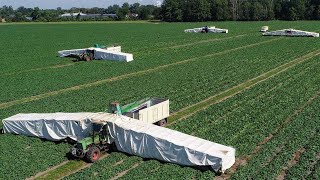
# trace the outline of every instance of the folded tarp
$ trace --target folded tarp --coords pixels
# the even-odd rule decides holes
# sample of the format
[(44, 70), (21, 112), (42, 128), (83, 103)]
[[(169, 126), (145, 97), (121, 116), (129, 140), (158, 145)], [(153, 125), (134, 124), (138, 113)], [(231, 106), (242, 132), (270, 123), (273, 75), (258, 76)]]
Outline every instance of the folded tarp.
[(4, 133), (11, 133), (42, 138), (53, 141), (57, 141), (65, 139), (70, 138), (76, 141), (88, 136), (91, 131), (91, 124), (90, 117), (95, 113), (46, 113), (42, 114), (32, 113), (30, 114), (18, 114), (3, 120), (3, 127)]
[(215, 143), (199, 138), (166, 128), (147, 123), (120, 115), (119, 118), (114, 118), (113, 121), (107, 113), (92, 115), (92, 121), (104, 121), (107, 123), (110, 134), (118, 150), (124, 152), (146, 158), (150, 158), (172, 163), (189, 166), (211, 166), (213, 170), (217, 171), (221, 168), (222, 171), (224, 171), (232, 166), (235, 162), (235, 148), (230, 147)]

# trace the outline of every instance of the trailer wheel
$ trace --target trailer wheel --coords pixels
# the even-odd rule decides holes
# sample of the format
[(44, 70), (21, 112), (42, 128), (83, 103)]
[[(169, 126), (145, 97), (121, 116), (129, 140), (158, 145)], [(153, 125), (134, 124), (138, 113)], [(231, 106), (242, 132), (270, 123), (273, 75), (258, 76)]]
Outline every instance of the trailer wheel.
[(164, 127), (164, 125), (165, 127), (167, 123), (167, 119), (163, 119), (159, 121), (158, 122), (158, 126)]
[(93, 147), (90, 147), (86, 154), (86, 160), (91, 163), (93, 163), (97, 161), (98, 159), (99, 161), (100, 155), (100, 150), (95, 146), (91, 146)]

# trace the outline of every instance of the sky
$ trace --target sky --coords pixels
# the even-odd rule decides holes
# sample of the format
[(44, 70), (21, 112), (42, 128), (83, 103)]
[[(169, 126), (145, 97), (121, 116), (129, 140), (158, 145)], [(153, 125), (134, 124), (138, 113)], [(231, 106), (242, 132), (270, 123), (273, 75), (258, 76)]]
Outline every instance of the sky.
[(152, 4), (155, 5), (160, 2), (162, 2), (162, 0), (0, 0), (0, 7), (5, 6), (3, 5), (11, 6), (15, 9), (21, 6), (34, 8), (32, 7), (38, 7), (41, 9), (55, 9), (58, 7), (60, 7), (64, 9), (68, 9), (74, 7), (85, 8), (98, 7), (105, 8), (111, 5), (117, 4), (121, 5), (125, 2), (132, 4), (137, 2), (144, 5), (148, 4)]

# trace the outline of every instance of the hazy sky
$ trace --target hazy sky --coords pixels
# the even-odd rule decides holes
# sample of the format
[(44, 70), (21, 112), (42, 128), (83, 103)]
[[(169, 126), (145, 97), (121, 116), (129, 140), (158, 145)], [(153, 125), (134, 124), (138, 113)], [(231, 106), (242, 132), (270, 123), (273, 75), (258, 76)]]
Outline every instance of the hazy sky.
[(129, 2), (127, 3), (132, 4), (138, 2), (141, 4), (152, 4), (156, 5), (157, 2), (162, 2), (162, 0), (0, 0), (0, 5), (1, 7), (5, 5), (9, 6), (10, 5), (14, 7), (12, 8), (17, 8), (21, 6), (28, 7), (38, 7), (42, 9), (54, 9), (58, 7), (66, 8), (77, 7), (83, 7), (87, 8), (94, 7), (101, 7), (105, 8), (109, 6), (110, 5), (117, 4), (121, 5), (125, 2)]

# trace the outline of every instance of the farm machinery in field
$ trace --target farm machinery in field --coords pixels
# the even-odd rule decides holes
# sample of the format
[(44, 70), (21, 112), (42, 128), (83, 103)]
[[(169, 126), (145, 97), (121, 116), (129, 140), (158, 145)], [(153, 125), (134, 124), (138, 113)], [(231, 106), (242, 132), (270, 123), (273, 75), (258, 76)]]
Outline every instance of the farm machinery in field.
[(216, 28), (215, 26), (211, 26), (211, 27), (206, 26), (204, 27), (199, 28), (187, 29), (183, 31), (186, 33), (228, 33), (228, 29), (224, 29)]
[(47, 113), (39, 114), (35, 113), (29, 114), (18, 114), (3, 120), (4, 129), (4, 133), (11, 133), (42, 138), (53, 141), (60, 141), (68, 138), (76, 141), (75, 145), (71, 148), (71, 154), (79, 158), (84, 158), (89, 162), (94, 162), (98, 160), (102, 152), (115, 150), (142, 157), (148, 159), (155, 159), (166, 162), (174, 163), (187, 166), (203, 166), (208, 167), (217, 172), (221, 171), (223, 172), (235, 163), (235, 149), (230, 147), (215, 143), (196, 137), (163, 127), (166, 123), (169, 116), (169, 100), (158, 98), (147, 98), (121, 107), (117, 102), (111, 103), (107, 112), (95, 113), (86, 112), (74, 113)]
[(69, 57), (77, 59), (77, 61), (83, 61), (100, 60), (104, 60), (123, 61), (128, 62), (133, 61), (133, 55), (128, 53), (125, 53), (121, 52), (121, 46), (114, 46), (110, 47), (102, 46), (97, 44), (92, 47), (80, 49), (63, 50), (58, 52), (58, 56), (61, 57)]
[(319, 37), (319, 33), (304, 31), (293, 29), (285, 29), (281, 30), (277, 30), (275, 31), (265, 32), (263, 34), (263, 36), (280, 36), (297, 37)]

